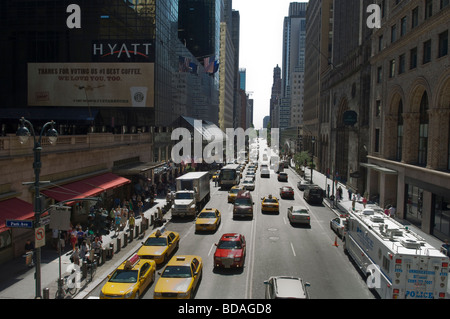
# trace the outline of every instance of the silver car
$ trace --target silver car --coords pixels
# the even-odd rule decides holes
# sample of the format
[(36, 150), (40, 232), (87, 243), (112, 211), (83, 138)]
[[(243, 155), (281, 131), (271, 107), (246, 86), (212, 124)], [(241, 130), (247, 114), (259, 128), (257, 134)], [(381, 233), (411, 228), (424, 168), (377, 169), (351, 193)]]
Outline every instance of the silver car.
[(310, 286), (309, 282), (304, 283), (302, 279), (297, 277), (285, 276), (277, 276), (275, 277), (270, 277), (269, 280), (263, 282), (266, 286), (265, 297), (267, 299), (283, 299), (287, 298), (292, 299), (310, 299), (306, 288)]
[(242, 183), (243, 188), (246, 190), (248, 190), (253, 191), (255, 188), (255, 184), (252, 178), (245, 178), (245, 179)]
[(306, 206), (296, 205), (297, 206), (292, 206), (288, 208), (287, 212), (287, 216), (291, 224), (297, 223), (299, 224), (303, 224), (310, 225), (310, 212), (308, 208)]

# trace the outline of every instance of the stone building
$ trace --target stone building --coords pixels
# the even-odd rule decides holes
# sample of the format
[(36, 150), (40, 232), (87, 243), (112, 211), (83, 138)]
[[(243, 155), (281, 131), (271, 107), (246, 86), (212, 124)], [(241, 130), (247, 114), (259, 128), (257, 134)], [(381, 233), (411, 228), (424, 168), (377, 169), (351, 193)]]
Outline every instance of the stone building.
[(447, 240), (450, 236), (450, 127), (450, 61), (448, 39), (450, 23), (450, 8), (449, 1), (437, 0), (425, 0), (400, 1), (377, 1), (381, 8), (381, 28), (375, 30), (372, 36), (372, 58), (370, 132), (371, 139), (367, 157), (368, 161), (367, 188), (371, 197), (376, 197), (381, 206), (394, 205), (398, 215), (439, 238)]

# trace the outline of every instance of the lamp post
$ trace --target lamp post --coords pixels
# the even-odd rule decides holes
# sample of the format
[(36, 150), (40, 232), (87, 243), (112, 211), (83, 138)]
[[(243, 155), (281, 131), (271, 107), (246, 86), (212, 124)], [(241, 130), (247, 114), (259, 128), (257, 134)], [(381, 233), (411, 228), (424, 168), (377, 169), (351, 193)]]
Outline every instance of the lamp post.
[[(34, 185), (35, 193), (34, 206), (35, 218), (34, 225), (36, 229), (41, 226), (40, 218), (41, 212), (40, 180), (39, 179), (41, 167), (41, 154), (42, 146), (41, 148), (42, 137), (46, 128), (50, 126), (51, 128), (45, 134), (49, 139), (50, 144), (55, 144), (58, 136), (57, 132), (54, 128), (55, 122), (53, 121), (47, 122), (42, 128), (38, 137), (36, 136), (33, 125), (23, 117), (20, 120), (20, 127), (17, 131), (16, 134), (19, 138), (20, 143), (23, 144), (27, 142), (31, 134), (33, 135), (34, 145), (33, 149), (34, 157), (33, 165), (35, 177)], [(35, 247), (36, 257), (36, 268), (35, 277), (36, 285), (35, 298), (41, 298), (41, 276), (40, 272), (41, 252), (40, 247)], [(31, 132), (27, 129), (26, 125), (30, 126)]]

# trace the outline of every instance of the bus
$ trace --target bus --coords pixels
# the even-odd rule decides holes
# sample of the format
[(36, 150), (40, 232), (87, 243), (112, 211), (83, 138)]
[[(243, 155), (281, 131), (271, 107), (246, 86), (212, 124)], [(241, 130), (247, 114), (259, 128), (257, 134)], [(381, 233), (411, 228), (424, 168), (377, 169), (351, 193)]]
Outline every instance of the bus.
[(225, 166), (220, 170), (219, 179), (219, 186), (223, 188), (230, 188), (233, 186), (239, 185), (240, 181), (240, 171), (239, 164), (229, 164)]

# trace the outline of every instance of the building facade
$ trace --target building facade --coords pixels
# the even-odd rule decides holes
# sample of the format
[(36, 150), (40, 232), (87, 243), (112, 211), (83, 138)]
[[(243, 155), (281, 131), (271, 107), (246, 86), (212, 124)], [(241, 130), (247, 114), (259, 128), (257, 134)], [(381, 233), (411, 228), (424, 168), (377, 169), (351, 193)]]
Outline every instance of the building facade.
[(382, 9), (381, 28), (375, 31), (372, 37), (372, 72), (371, 81), (373, 89), (370, 100), (371, 112), (371, 135), (367, 166), (368, 170), (367, 185), (370, 195), (378, 197), (381, 205), (395, 205), (398, 215), (443, 240), (450, 238), (450, 173), (450, 61), (448, 39), (448, 34), (450, 27), (450, 8), (449, 1), (430, 0), (424, 1), (377, 1)]

